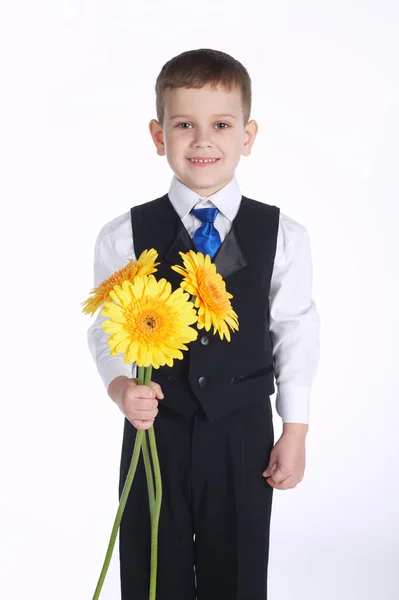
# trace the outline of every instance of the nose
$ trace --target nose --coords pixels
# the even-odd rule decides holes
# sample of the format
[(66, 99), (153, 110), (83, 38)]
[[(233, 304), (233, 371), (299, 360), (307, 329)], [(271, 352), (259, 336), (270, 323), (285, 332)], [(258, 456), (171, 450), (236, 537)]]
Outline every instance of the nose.
[(193, 144), (196, 147), (211, 147), (212, 145), (211, 139), (210, 139), (208, 130), (204, 128), (197, 127), (196, 134)]

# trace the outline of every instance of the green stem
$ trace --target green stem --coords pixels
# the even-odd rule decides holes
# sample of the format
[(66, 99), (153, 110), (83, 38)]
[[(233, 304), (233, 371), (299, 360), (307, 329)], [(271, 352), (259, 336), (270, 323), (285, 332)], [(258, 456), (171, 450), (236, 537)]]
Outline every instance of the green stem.
[(147, 483), (149, 499), (150, 511), (151, 519), (154, 511), (155, 501), (155, 497), (153, 476), (150, 458), (148, 445), (147, 434), (148, 430), (144, 434), (142, 448), (143, 456), (144, 460), (147, 479)]
[(137, 430), (136, 438), (130, 467), (126, 478), (119, 505), (112, 530), (110, 539), (106, 555), (102, 569), (93, 598), (93, 600), (98, 600), (106, 575), (110, 562), (118, 531), (128, 496), (135, 473), (143, 440), (144, 430)]
[[(151, 562), (150, 585), (150, 600), (156, 600), (157, 566), (158, 540), (158, 534), (159, 520), (162, 498), (162, 482), (155, 438), (154, 425), (146, 431), (148, 431), (155, 475), (156, 491), (155, 505), (151, 521), (152, 525), (151, 532)], [(151, 380), (152, 370), (152, 366), (146, 367), (146, 375), (145, 382), (147, 386)]]
[(138, 377), (138, 384), (143, 385), (144, 385), (145, 377), (145, 367), (139, 366), (138, 367), (137, 371)]

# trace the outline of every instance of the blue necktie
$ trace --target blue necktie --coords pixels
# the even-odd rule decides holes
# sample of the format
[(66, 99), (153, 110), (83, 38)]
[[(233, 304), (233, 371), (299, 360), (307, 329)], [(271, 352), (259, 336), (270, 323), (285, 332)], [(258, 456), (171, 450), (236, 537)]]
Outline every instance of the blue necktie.
[(211, 259), (212, 259), (221, 245), (221, 241), (219, 233), (215, 227), (214, 222), (219, 211), (217, 208), (203, 208), (199, 209), (192, 209), (191, 213), (204, 223), (197, 228), (194, 234), (193, 241), (198, 251), (203, 253), (204, 255), (209, 254)]

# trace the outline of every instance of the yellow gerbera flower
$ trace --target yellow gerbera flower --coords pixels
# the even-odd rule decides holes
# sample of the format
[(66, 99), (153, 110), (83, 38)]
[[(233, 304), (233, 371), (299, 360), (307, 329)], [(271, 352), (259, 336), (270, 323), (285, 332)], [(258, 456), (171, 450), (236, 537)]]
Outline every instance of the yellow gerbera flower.
[(141, 277), (136, 277), (133, 283), (127, 280), (123, 281), (122, 286), (117, 285), (110, 291), (110, 295), (114, 302), (105, 302), (101, 314), (110, 318), (101, 324), (105, 332), (110, 334), (108, 341), (111, 356), (124, 352), (124, 363), (131, 363), (136, 362), (138, 366), (147, 367), (151, 365), (155, 368), (165, 365), (173, 366), (173, 359), (183, 359), (182, 350), (189, 350), (185, 344), (195, 340), (198, 336), (198, 331), (189, 326), (197, 321), (197, 316), (193, 302), (189, 301), (190, 295), (179, 288), (172, 293), (172, 286), (165, 278), (157, 281), (153, 275)]
[(196, 296), (195, 307), (199, 308), (197, 328), (205, 328), (208, 332), (213, 325), (214, 333), (218, 332), (222, 340), (224, 336), (230, 341), (230, 332), (228, 326), (233, 330), (238, 330), (238, 317), (231, 305), (230, 300), (233, 296), (226, 291), (226, 285), (221, 275), (216, 272), (216, 266), (211, 260), (209, 255), (204, 256), (201, 252), (190, 251), (186, 253), (180, 252), (185, 268), (177, 265), (171, 268), (185, 277), (180, 286), (188, 293)]
[(130, 260), (128, 264), (121, 269), (113, 273), (109, 278), (104, 281), (97, 287), (92, 289), (90, 293), (92, 296), (82, 303), (83, 309), (83, 313), (93, 315), (100, 306), (106, 301), (110, 301), (110, 292), (116, 284), (121, 285), (124, 280), (134, 281), (137, 276), (146, 276), (158, 270), (155, 267), (161, 263), (154, 263), (159, 253), (154, 249), (144, 250), (136, 261)]

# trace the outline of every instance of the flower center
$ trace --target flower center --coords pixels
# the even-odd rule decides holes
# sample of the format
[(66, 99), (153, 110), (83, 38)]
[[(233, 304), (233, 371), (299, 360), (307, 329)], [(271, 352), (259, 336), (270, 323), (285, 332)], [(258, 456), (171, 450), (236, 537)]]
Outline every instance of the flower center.
[(143, 311), (139, 316), (138, 314), (137, 323), (138, 329), (143, 333), (153, 335), (157, 333), (162, 329), (163, 325), (163, 320), (159, 314), (153, 312)]
[(212, 282), (205, 282), (206, 293), (214, 300), (216, 301), (220, 300), (221, 296), (220, 291), (216, 285)]
[(218, 310), (216, 311), (224, 310), (228, 307), (229, 303), (228, 299), (225, 296), (225, 292), (218, 281), (216, 281), (211, 277), (208, 276), (206, 269), (202, 274), (200, 285), (199, 284), (200, 293), (205, 303), (213, 310)]
[(148, 317), (145, 322), (146, 326), (149, 328), (153, 329), (155, 326), (155, 319), (152, 317)]

